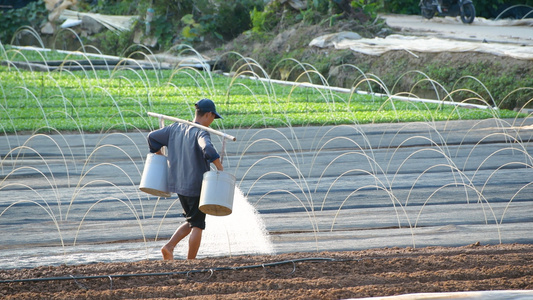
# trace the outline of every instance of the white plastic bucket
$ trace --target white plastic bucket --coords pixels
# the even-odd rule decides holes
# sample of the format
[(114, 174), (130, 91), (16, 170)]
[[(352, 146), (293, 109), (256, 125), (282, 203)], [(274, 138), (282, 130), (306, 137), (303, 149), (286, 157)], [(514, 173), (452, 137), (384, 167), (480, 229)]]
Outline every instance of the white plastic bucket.
[(206, 214), (217, 216), (225, 216), (232, 213), (235, 185), (235, 177), (228, 173), (221, 171), (209, 171), (204, 173), (203, 178), (199, 205), (199, 209)]
[(161, 197), (170, 197), (171, 195), (168, 189), (167, 178), (168, 169), (168, 165), (166, 156), (162, 155), (158, 155), (153, 153), (149, 153), (146, 159), (141, 180), (139, 187), (140, 190), (149, 194)]

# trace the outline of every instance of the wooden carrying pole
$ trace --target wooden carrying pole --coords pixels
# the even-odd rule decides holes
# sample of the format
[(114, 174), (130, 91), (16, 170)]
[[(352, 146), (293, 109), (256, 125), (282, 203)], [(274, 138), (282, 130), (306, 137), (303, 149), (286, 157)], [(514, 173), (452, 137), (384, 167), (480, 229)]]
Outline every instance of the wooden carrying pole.
[[(164, 121), (162, 120), (167, 120), (177, 122), (184, 123), (201, 129), (206, 131), (223, 137), (222, 150), (220, 158), (221, 163), (223, 160), (223, 155), (225, 152), (226, 138), (233, 141), (237, 141), (235, 137), (230, 135), (199, 124), (182, 119), (151, 112), (146, 113), (150, 116), (159, 118), (159, 122), (160, 128), (164, 128)], [(163, 149), (163, 155), (165, 152)]]
[(160, 126), (162, 129), (163, 125), (163, 124), (161, 120), (163, 119), (176, 122), (184, 123), (204, 130), (222, 137), (229, 140), (236, 141), (235, 137), (217, 130), (192, 122), (173, 117), (160, 114), (151, 112), (146, 113), (150, 116), (159, 118), (160, 120)]

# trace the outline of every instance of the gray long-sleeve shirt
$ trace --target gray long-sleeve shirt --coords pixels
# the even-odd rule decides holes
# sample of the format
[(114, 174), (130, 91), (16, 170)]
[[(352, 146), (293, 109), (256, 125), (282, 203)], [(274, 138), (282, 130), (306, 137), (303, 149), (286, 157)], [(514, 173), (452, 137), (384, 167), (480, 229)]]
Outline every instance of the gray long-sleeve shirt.
[(220, 157), (212, 143), (209, 133), (196, 127), (181, 123), (174, 123), (174, 124), (152, 132), (148, 136), (148, 141), (150, 152), (155, 153), (163, 147), (167, 145), (168, 151), (169, 169), (168, 182), (170, 191), (186, 196), (200, 196), (203, 174), (210, 170), (210, 163)]

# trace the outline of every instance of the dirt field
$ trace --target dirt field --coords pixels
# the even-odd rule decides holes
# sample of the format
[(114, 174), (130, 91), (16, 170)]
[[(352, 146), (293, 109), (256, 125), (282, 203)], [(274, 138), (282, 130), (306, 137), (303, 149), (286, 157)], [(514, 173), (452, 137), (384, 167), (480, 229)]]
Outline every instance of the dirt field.
[[(267, 256), (243, 256), (202, 259), (191, 261), (178, 260), (170, 262), (160, 261), (144, 261), (128, 263), (103, 263), (73, 266), (39, 267), (34, 269), (0, 270), (0, 280), (31, 279), (47, 279), (55, 277), (55, 280), (0, 283), (0, 299), (127, 299), (164, 298), (213, 299), (335, 299), (358, 298), (416, 293), (488, 290), (533, 290), (533, 245), (498, 245), (494, 246), (474, 244), (469, 246), (454, 248), (434, 247), (417, 249), (407, 248), (389, 248), (347, 252), (298, 253)], [(93, 278), (80, 279), (84, 276)]]

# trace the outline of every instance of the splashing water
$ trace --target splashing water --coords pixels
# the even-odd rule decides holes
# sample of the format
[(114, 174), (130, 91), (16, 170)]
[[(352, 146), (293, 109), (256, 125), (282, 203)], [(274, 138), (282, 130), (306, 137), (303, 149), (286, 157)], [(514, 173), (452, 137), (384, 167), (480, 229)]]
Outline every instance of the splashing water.
[[(203, 234), (202, 243), (199, 253), (199, 257), (208, 256), (227, 256), (247, 254), (273, 254), (274, 250), (267, 231), (265, 224), (255, 208), (251, 205), (238, 187), (236, 187), (233, 205), (231, 215), (220, 217), (208, 215), (206, 219), (206, 229)], [(187, 244), (182, 241), (175, 250), (177, 256), (183, 250), (183, 257), (186, 257), (186, 249)]]

